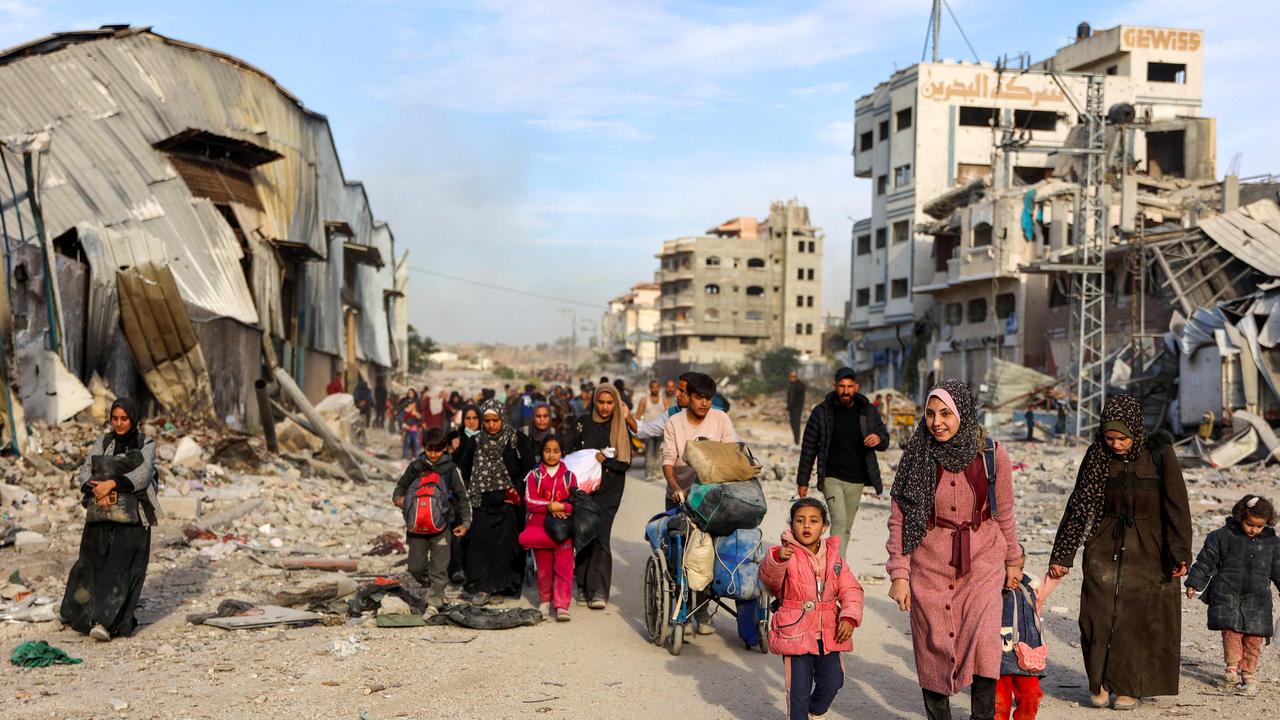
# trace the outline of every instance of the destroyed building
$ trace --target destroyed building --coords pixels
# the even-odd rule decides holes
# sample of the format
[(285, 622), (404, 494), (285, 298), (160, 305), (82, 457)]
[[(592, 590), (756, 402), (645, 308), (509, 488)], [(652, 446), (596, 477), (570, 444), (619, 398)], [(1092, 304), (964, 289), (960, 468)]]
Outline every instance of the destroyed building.
[(635, 284), (630, 291), (609, 301), (609, 308), (601, 318), (601, 332), (605, 348), (609, 353), (612, 360), (634, 370), (647, 370), (652, 368), (657, 360), (658, 348), (657, 328), (659, 319), (658, 298), (661, 292), (661, 285), (651, 282)]
[(263, 375), (264, 360), (283, 369), (316, 401), (337, 372), (351, 388), (359, 376), (374, 386), (406, 368), (406, 266), (397, 260), (392, 230), (374, 216), (363, 184), (345, 178), (328, 122), (258, 68), (227, 54), (134, 27), (106, 26), (98, 30), (54, 34), (0, 53), (0, 216), (12, 327), (4, 327), (6, 350), (16, 355), (23, 403), (29, 416), (56, 423), (84, 407), (76, 399), (96, 375), (116, 394), (154, 398), (167, 412), (209, 412), (234, 427), (253, 428), (260, 422), (251, 387)]
[[(1102, 76), (1107, 105), (1129, 103), (1137, 120), (1153, 126), (1132, 150), (1150, 160), (1149, 175), (1213, 176), (1211, 154), (1209, 167), (1177, 167), (1171, 156), (1186, 140), (1204, 146), (1194, 135), (1200, 126), (1156, 134), (1154, 124), (1200, 115), (1203, 83), (1203, 33), (1197, 30), (1171, 30), (1123, 25), (1095, 33), (1082, 23), (1073, 42), (1042, 63), (1020, 68), (998, 67), (988, 63), (922, 62), (901, 70), (855, 103), (854, 176), (871, 179), (872, 215), (854, 224), (850, 324), (854, 336), (851, 354), (872, 386), (907, 386), (906, 377), (928, 373), (929, 317), (944, 287), (949, 287), (952, 260), (972, 278), (1009, 269), (1012, 256), (996, 259), (985, 238), (998, 231), (984, 211), (969, 217), (968, 247), (937, 247), (926, 227), (937, 220), (924, 209), (946, 194), (980, 180), (995, 187), (1029, 186), (1055, 175), (1056, 159), (1043, 152), (1012, 151), (995, 160), (992, 153), (1003, 127), (1037, 146), (1063, 146), (1079, 123), (1088, 72)], [(967, 323), (992, 327), (1008, 321), (1009, 302), (1006, 287), (997, 286), (985, 310), (964, 300), (961, 311)], [(951, 360), (980, 373), (968, 356)], [(983, 355), (987, 348), (965, 348)], [(1022, 303), (1015, 291), (1014, 306)]]
[(805, 355), (820, 356), (823, 327), (821, 303), (823, 236), (821, 229), (810, 224), (808, 208), (793, 201), (772, 203), (768, 218), (738, 217), (708, 230), (705, 235), (665, 241), (659, 253), (660, 267), (654, 278), (661, 285), (658, 366), (662, 375), (670, 376), (679, 370), (722, 363), (735, 365), (753, 350), (777, 346), (793, 347)]

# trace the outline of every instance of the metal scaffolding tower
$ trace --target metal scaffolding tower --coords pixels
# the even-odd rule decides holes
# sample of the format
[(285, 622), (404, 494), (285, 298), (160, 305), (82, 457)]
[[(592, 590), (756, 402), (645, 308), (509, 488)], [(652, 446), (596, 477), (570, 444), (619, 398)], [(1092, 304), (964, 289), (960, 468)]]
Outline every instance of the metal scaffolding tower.
[(1106, 391), (1105, 302), (1105, 258), (1108, 241), (1108, 223), (1105, 193), (1106, 173), (1106, 151), (1104, 85), (1103, 75), (1090, 75), (1087, 79), (1086, 102), (1084, 117), (1087, 141), (1084, 154), (1084, 168), (1074, 224), (1075, 259), (1070, 268), (1073, 288), (1072, 321), (1076, 341), (1072, 346), (1077, 395), (1076, 436), (1086, 436), (1093, 433), (1100, 423)]

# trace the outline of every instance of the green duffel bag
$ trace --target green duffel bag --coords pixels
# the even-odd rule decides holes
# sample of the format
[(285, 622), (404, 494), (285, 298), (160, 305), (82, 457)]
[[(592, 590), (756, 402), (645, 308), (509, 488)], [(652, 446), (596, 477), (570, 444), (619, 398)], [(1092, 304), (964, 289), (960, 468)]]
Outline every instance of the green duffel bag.
[(702, 530), (713, 536), (726, 535), (738, 530), (753, 529), (759, 526), (767, 512), (767, 504), (763, 490), (758, 480), (753, 479), (748, 481), (712, 484), (697, 483), (690, 489), (687, 502), (693, 522)]
[(761, 462), (757, 461), (745, 443), (739, 442), (720, 442), (703, 439), (697, 439), (687, 442), (683, 459), (697, 474), (699, 482), (711, 484), (744, 481), (756, 478), (762, 470)]

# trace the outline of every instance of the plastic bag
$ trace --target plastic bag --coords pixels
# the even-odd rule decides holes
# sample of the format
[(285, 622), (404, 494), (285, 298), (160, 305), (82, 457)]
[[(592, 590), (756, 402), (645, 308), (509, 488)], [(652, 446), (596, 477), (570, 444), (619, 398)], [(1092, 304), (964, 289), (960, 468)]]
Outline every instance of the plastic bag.
[(716, 484), (696, 484), (690, 490), (688, 504), (692, 511), (692, 519), (699, 528), (712, 535), (727, 535), (737, 530), (758, 528), (767, 511), (767, 503), (761, 486), (758, 480)]
[(737, 530), (736, 532), (714, 539), (715, 561), (712, 584), (712, 590), (719, 597), (745, 601), (755, 600), (759, 595), (759, 559), (762, 547), (762, 533), (759, 529)]
[(715, 559), (715, 552), (714, 545), (710, 536), (696, 528), (691, 528), (688, 534), (684, 560), (684, 568), (689, 587), (695, 592), (700, 592), (710, 585), (713, 578)]
[(578, 488), (589, 495), (599, 490), (602, 479), (602, 465), (596, 459), (597, 449), (584, 449), (572, 453), (562, 459), (563, 464), (572, 472), (576, 479)]
[(572, 505), (573, 511), (570, 517), (572, 524), (572, 537), (575, 542), (575, 547), (580, 549), (585, 547), (595, 540), (599, 533), (602, 517), (601, 509), (591, 496), (579, 489), (574, 489), (570, 494), (568, 502)]

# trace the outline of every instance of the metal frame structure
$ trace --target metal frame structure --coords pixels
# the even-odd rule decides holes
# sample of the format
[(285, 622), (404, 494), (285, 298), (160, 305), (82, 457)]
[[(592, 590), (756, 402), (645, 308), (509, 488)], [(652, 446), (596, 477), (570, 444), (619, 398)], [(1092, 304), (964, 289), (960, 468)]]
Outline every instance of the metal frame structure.
[(1107, 205), (1105, 201), (1106, 157), (1104, 78), (1100, 75), (1088, 75), (1084, 118), (1087, 138), (1084, 168), (1074, 226), (1075, 261), (1071, 268), (1074, 302), (1072, 306), (1072, 324), (1077, 330), (1077, 341), (1073, 346), (1077, 399), (1076, 436), (1088, 436), (1100, 425), (1106, 392), (1105, 292), (1105, 260), (1108, 242)]

